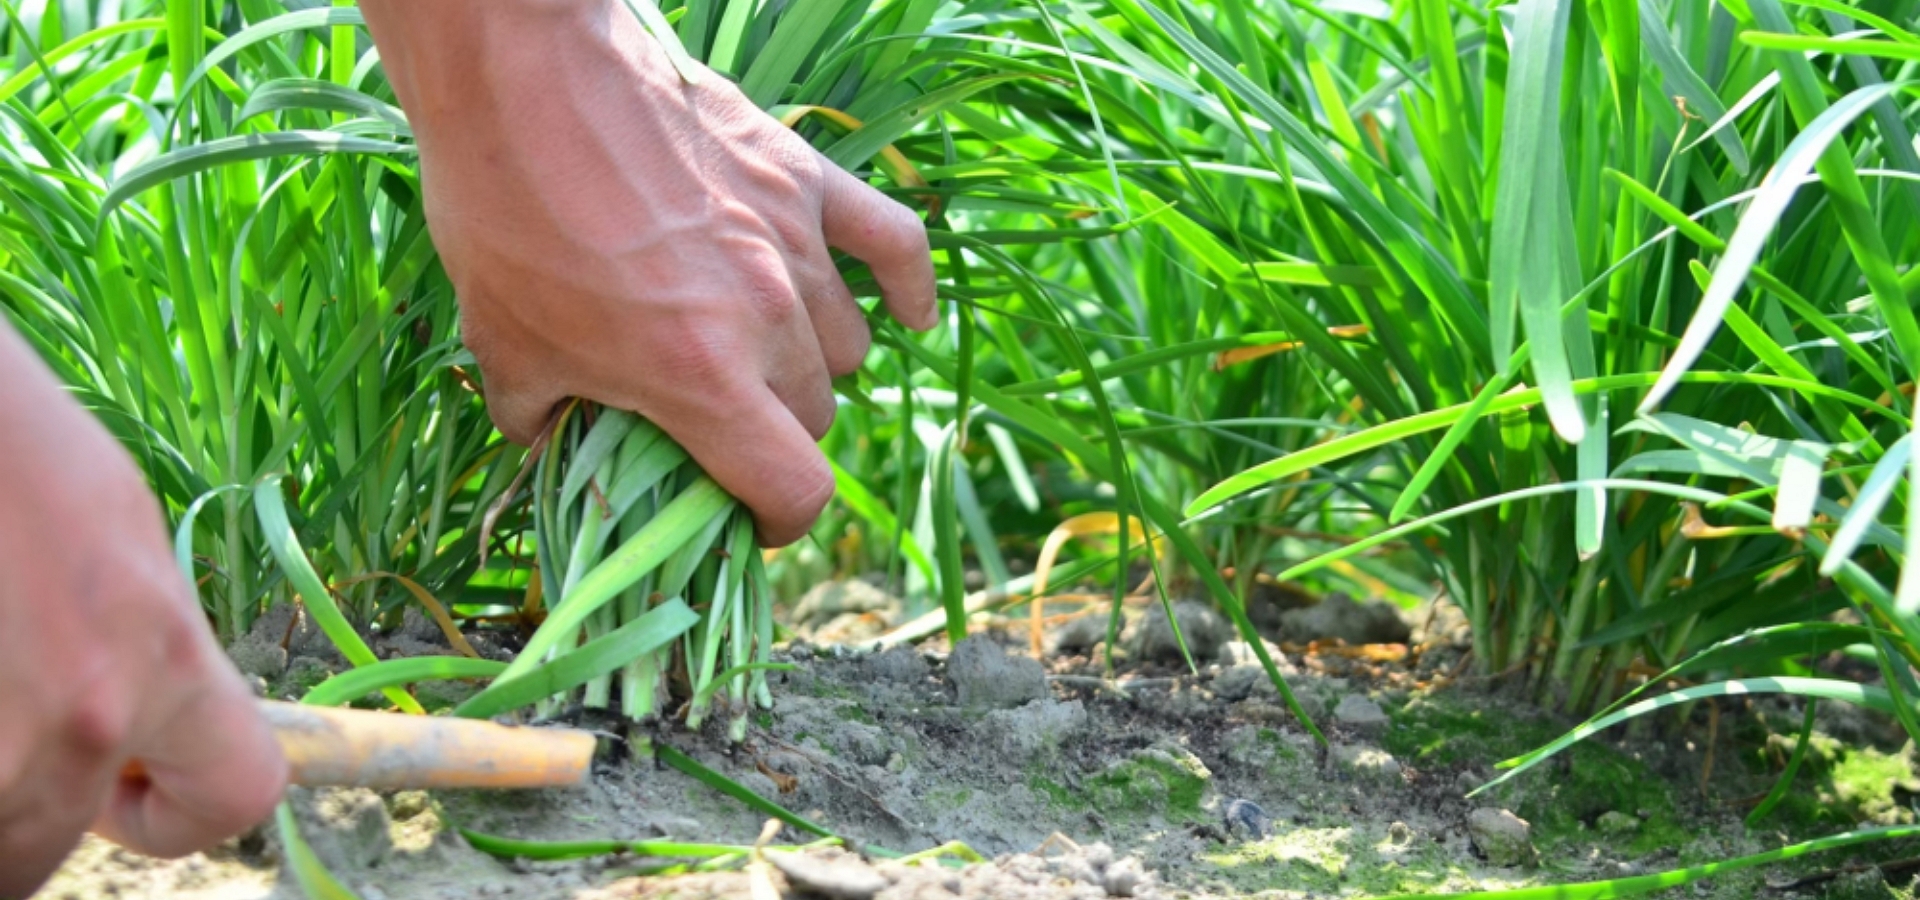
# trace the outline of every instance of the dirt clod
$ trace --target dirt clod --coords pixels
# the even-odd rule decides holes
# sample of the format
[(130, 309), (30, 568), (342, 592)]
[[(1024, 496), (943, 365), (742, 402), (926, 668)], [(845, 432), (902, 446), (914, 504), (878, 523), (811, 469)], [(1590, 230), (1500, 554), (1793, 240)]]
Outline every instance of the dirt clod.
[(1467, 818), (1467, 829), (1474, 845), (1491, 864), (1504, 867), (1531, 866), (1538, 857), (1531, 843), (1531, 825), (1505, 809), (1481, 808), (1472, 811)]
[(1196, 661), (1203, 663), (1214, 659), (1231, 632), (1227, 623), (1210, 605), (1190, 600), (1174, 602), (1174, 614), (1180, 633), (1177, 637), (1167, 617), (1165, 604), (1151, 603), (1134, 633), (1133, 650), (1140, 660), (1176, 664), (1184, 662), (1179, 639), (1184, 638), (1187, 649)]
[(1334, 718), (1341, 723), (1359, 732), (1367, 734), (1378, 734), (1385, 731), (1390, 721), (1378, 703), (1360, 694), (1349, 694), (1341, 699), (1334, 711)]
[(1602, 814), (1595, 823), (1595, 827), (1602, 833), (1615, 836), (1631, 834), (1638, 831), (1641, 826), (1641, 821), (1634, 816), (1614, 810)]
[(806, 854), (768, 851), (764, 856), (770, 864), (781, 872), (796, 889), (836, 900), (869, 900), (890, 885), (889, 880), (864, 861), (853, 855), (838, 851), (830, 853)]
[(268, 679), (278, 678), (285, 670), (288, 662), (288, 653), (284, 647), (256, 633), (251, 633), (235, 641), (227, 647), (227, 654), (237, 668), (245, 675)]
[(1060, 655), (1072, 655), (1089, 653), (1095, 646), (1106, 640), (1109, 621), (1105, 614), (1081, 615), (1069, 620), (1061, 627), (1052, 631), (1049, 637), (1049, 652)]
[(1285, 635), (1290, 639), (1302, 642), (1329, 638), (1338, 639), (1349, 644), (1404, 643), (1409, 639), (1410, 630), (1393, 605), (1380, 600), (1358, 603), (1344, 593), (1335, 592), (1329, 594), (1316, 605), (1283, 613), (1280, 618)]
[(1228, 835), (1240, 833), (1250, 839), (1263, 839), (1271, 832), (1272, 820), (1261, 807), (1249, 800), (1235, 798), (1227, 801), (1223, 807), (1223, 817)]
[(893, 621), (898, 618), (902, 605), (898, 599), (866, 581), (847, 580), (822, 583), (809, 590), (800, 600), (793, 611), (792, 622), (797, 632), (808, 635), (818, 643), (827, 644), (837, 642), (856, 643), (876, 637)]
[(1022, 656), (1009, 656), (1000, 645), (985, 637), (976, 636), (965, 639), (956, 645), (947, 662), (946, 673), (956, 692), (960, 705), (968, 707), (1015, 707), (1048, 696), (1045, 672), (1038, 661)]
[(923, 656), (913, 646), (899, 645), (873, 655), (866, 660), (867, 669), (878, 680), (902, 684), (914, 684), (924, 682), (931, 676), (930, 668)]
[(1340, 769), (1359, 779), (1379, 783), (1391, 783), (1399, 781), (1403, 774), (1403, 767), (1394, 757), (1379, 748), (1362, 744), (1342, 744), (1333, 749), (1334, 760)]

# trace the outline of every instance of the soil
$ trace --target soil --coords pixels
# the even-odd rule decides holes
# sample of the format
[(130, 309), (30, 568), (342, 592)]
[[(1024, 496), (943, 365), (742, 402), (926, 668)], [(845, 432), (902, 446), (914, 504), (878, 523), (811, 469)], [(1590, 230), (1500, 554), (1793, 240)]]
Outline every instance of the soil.
[[(1026, 658), (1026, 630), (1006, 622), (952, 649), (936, 641), (878, 652), (792, 642), (775, 655), (797, 669), (774, 675), (775, 709), (754, 714), (746, 743), (730, 745), (718, 720), (704, 734), (585, 718), (575, 724), (625, 732), (588, 786), (553, 791), (397, 793), (294, 789), (288, 799), (303, 838), (340, 883), (365, 900), (428, 898), (725, 898), (754, 896), (756, 885), (782, 897), (926, 898), (1327, 898), (1494, 889), (1615, 878), (1758, 852), (1864, 821), (1912, 822), (1913, 752), (1872, 721), (1822, 719), (1822, 730), (1855, 733), (1820, 745), (1795, 797), (1763, 827), (1748, 831), (1739, 817), (1778, 772), (1779, 730), (1791, 735), (1800, 714), (1769, 700), (1662, 724), (1657, 738), (1630, 727), (1591, 741), (1486, 796), (1464, 797), (1495, 774), (1491, 764), (1556, 738), (1570, 723), (1541, 713), (1501, 682), (1460, 677), (1458, 637), (1415, 615), (1412, 644), (1277, 644), (1290, 685), (1329, 739), (1321, 746), (1287, 711), (1243, 644), (1225, 641), (1197, 673), (1148, 653), (1106, 676), (1096, 649), (1051, 656), (1044, 667)], [(459, 829), (523, 841), (662, 840), (754, 845), (768, 817), (645, 755), (648, 741), (667, 745), (848, 839), (850, 846), (791, 855), (769, 849), (763, 863), (721, 871), (639, 875), (675, 861), (618, 854), (555, 863), (499, 858), (475, 849)], [(38, 897), (299, 898), (279, 832), (271, 824), (205, 854), (169, 862), (146, 860), (91, 837)], [(1677, 897), (1897, 896), (1870, 867), (1915, 849), (1873, 846), (1784, 868), (1751, 869), (1682, 889)], [(953, 857), (902, 864), (886, 858), (958, 841), (986, 859), (963, 867)], [(313, 675), (280, 657), (263, 675), (277, 692)], [(777, 847), (815, 840), (787, 826), (771, 837)], [(420, 629), (400, 635), (418, 643), (433, 639)]]

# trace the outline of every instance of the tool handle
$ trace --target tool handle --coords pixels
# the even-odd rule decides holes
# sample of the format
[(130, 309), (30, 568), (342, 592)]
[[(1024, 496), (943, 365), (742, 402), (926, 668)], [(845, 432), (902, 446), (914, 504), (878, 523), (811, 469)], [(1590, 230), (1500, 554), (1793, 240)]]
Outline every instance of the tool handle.
[(587, 779), (598, 739), (590, 733), (573, 729), (506, 726), (483, 720), (419, 716), (262, 701), (261, 706), (289, 762), (291, 782), (308, 786), (350, 786), (380, 789), (477, 788), (528, 788), (579, 785)]
[[(574, 786), (586, 782), (598, 740), (592, 733), (575, 729), (514, 727), (481, 720), (405, 715), (262, 700), (260, 705), (288, 762), (290, 783), (311, 787), (332, 786), (398, 790), (448, 788), (530, 788)], [(122, 778), (145, 779), (145, 768), (135, 759), (124, 768)]]

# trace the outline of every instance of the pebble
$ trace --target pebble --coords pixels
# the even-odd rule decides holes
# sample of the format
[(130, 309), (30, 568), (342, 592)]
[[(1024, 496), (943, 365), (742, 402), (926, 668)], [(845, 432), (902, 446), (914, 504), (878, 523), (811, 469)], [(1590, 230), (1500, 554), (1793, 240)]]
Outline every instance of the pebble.
[(1145, 875), (1140, 863), (1131, 856), (1108, 865), (1102, 874), (1103, 886), (1111, 897), (1132, 897), (1144, 879)]
[(866, 671), (876, 680), (904, 684), (914, 684), (925, 682), (930, 675), (930, 668), (925, 660), (914, 647), (902, 644), (871, 656), (865, 660)]
[(1271, 827), (1271, 819), (1260, 806), (1249, 800), (1235, 798), (1227, 801), (1223, 808), (1224, 825), (1229, 835), (1235, 834), (1236, 830), (1243, 831), (1251, 838), (1263, 839), (1269, 835)]
[(1601, 833), (1614, 836), (1630, 834), (1638, 831), (1641, 825), (1640, 820), (1630, 815), (1615, 810), (1607, 812), (1600, 816), (1596, 822), (1596, 827)]
[(1241, 701), (1257, 693), (1270, 697), (1277, 697), (1277, 692), (1263, 668), (1257, 664), (1237, 665), (1219, 672), (1212, 680), (1211, 688), (1218, 697), (1228, 701)]
[(1171, 663), (1184, 662), (1181, 650), (1173, 625), (1177, 624), (1187, 649), (1196, 662), (1204, 663), (1214, 659), (1232, 632), (1225, 619), (1209, 605), (1192, 600), (1180, 600), (1173, 603), (1173, 622), (1169, 622), (1165, 603), (1151, 603), (1141, 620), (1133, 639), (1133, 649), (1140, 659)]
[(1404, 772), (1401, 764), (1392, 756), (1379, 748), (1362, 744), (1344, 744), (1335, 746), (1333, 753), (1335, 764), (1361, 778), (1384, 781), (1398, 781)]
[(431, 804), (430, 799), (424, 791), (414, 790), (397, 792), (390, 800), (390, 815), (394, 821), (407, 821), (429, 811)]
[(1076, 655), (1088, 652), (1107, 638), (1108, 616), (1099, 614), (1089, 614), (1071, 619), (1051, 633), (1049, 637), (1051, 652), (1057, 655)]
[(891, 885), (884, 876), (859, 858), (844, 854), (832, 856), (791, 852), (769, 852), (764, 855), (770, 864), (781, 872), (797, 889), (837, 900), (868, 900)]
[(1390, 720), (1379, 704), (1367, 697), (1359, 694), (1349, 694), (1341, 699), (1333, 712), (1336, 720), (1358, 731), (1366, 733), (1377, 733), (1384, 732), (1390, 724)]
[(1506, 810), (1494, 808), (1480, 808), (1472, 811), (1467, 818), (1467, 830), (1474, 844), (1492, 865), (1505, 867), (1518, 866), (1531, 866), (1538, 858), (1530, 842), (1530, 824)]
[(1350, 644), (1389, 643), (1406, 643), (1410, 636), (1410, 629), (1400, 617), (1397, 609), (1389, 603), (1380, 600), (1358, 603), (1343, 593), (1332, 592), (1314, 606), (1283, 612), (1280, 617), (1283, 631), (1291, 639), (1303, 642), (1326, 638), (1335, 638)]

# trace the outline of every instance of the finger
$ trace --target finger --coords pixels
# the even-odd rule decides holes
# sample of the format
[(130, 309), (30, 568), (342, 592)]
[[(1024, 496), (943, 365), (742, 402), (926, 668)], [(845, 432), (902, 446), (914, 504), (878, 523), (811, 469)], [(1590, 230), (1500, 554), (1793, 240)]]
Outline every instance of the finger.
[(702, 403), (689, 414), (654, 419), (674, 437), (717, 483), (753, 512), (761, 544), (770, 547), (786, 546), (807, 533), (834, 492), (833, 474), (817, 444), (780, 398), (764, 385), (750, 385), (721, 391), (714, 401)]
[(0, 785), (0, 887), (0, 900), (28, 897), (50, 877), (79, 842), (96, 811), (104, 805), (112, 781), (111, 753), (87, 740), (77, 742), (63, 739), (45, 742), (13, 783)]
[(0, 810), (0, 900), (25, 900), (49, 879), (78, 844), (86, 830), (88, 815), (106, 789), (104, 785), (85, 796), (63, 790), (49, 792), (48, 802), (30, 809)]
[(160, 730), (135, 749), (145, 777), (121, 779), (94, 829), (104, 837), (153, 857), (176, 857), (209, 847), (266, 819), (286, 788), (287, 766), (280, 749), (249, 691), (234, 672), (218, 671), (179, 702)]
[(804, 430), (815, 442), (824, 437), (832, 426), (837, 410), (828, 369), (807, 316), (795, 316), (793, 324), (795, 331), (789, 339), (782, 342), (772, 369), (766, 375), (766, 386)]
[(796, 268), (804, 273), (795, 276), (827, 373), (835, 378), (860, 369), (871, 345), (871, 333), (864, 315), (844, 281), (832, 265), (825, 247), (821, 246), (817, 255)]
[(521, 346), (499, 334), (500, 329), (481, 327), (477, 316), (467, 315), (461, 319), (462, 340), (478, 361), (486, 409), (496, 427), (509, 441), (527, 447), (533, 446), (549, 426), (556, 408), (569, 395), (556, 384), (520, 374), (534, 368)]
[(487, 378), (483, 385), (486, 407), (490, 417), (501, 434), (514, 443), (529, 447), (534, 445), (551, 424), (555, 410), (565, 397), (557, 393), (531, 390), (520, 386), (507, 384), (505, 378)]
[(926, 330), (937, 322), (934, 272), (925, 227), (912, 211), (844, 171), (835, 164), (823, 160), (825, 187), (823, 206), (823, 231), (828, 243), (867, 263), (879, 284), (890, 315), (911, 329)]

